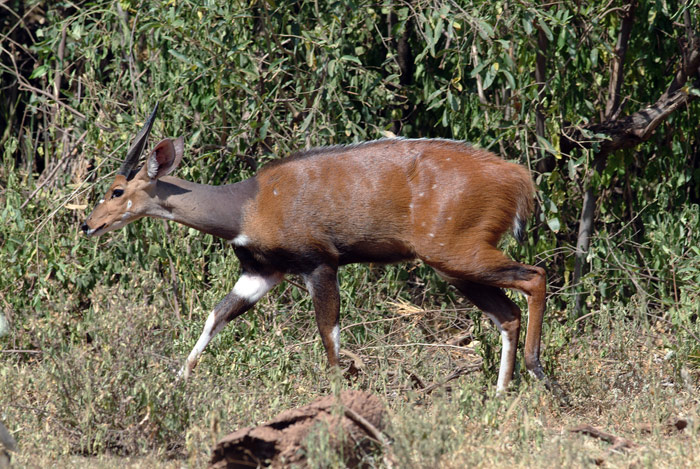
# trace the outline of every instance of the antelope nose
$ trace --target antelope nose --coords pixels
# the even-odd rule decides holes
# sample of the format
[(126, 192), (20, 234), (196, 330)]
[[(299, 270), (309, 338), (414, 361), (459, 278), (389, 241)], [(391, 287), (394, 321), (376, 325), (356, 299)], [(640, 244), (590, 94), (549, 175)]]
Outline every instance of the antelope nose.
[(83, 223), (81, 226), (81, 230), (85, 233), (87, 233), (89, 229), (87, 223)]

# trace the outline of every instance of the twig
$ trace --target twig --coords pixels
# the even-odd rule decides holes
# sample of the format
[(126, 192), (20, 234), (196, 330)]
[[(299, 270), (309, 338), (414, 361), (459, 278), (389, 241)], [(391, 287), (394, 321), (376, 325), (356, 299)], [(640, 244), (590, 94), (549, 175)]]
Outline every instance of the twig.
[(664, 322), (668, 324), (673, 327), (678, 327), (682, 329), (691, 336), (698, 342), (696, 343), (700, 343), (700, 338), (696, 335), (690, 330), (684, 326), (679, 324), (676, 324), (667, 319), (660, 316), (655, 315), (648, 312), (645, 312), (645, 314), (651, 317)]
[(28, 198), (24, 201), (20, 207), (20, 210), (25, 209), (24, 208), (36, 195), (53, 177), (58, 170), (63, 164), (65, 160), (72, 156), (76, 152), (78, 147), (82, 142), (86, 136), (88, 131), (86, 130), (79, 138), (73, 146), (70, 152), (57, 163), (50, 173), (37, 187)]
[(57, 52), (57, 57), (54, 74), (54, 94), (53, 98), (56, 103), (55, 109), (53, 113), (52, 120), (53, 125), (55, 125), (58, 119), (58, 113), (60, 98), (60, 92), (62, 80), (62, 66), (64, 57), (67, 32), (67, 28), (64, 24), (61, 34), (61, 37)]
[[(53, 100), (54, 100), (54, 96), (46, 91), (42, 90), (31, 85), (25, 81), (19, 76), (16, 77), (19, 79), (19, 86), (21, 90), (31, 91)], [(61, 101), (57, 101), (57, 104), (63, 107), (67, 110), (72, 113), (76, 116), (84, 120), (88, 120), (87, 116), (69, 105), (64, 103)], [(103, 125), (93, 121), (92, 124), (104, 131), (112, 132), (114, 130), (109, 127)]]
[(387, 468), (393, 468), (396, 463), (395, 457), (390, 444), (384, 435), (370, 422), (361, 415), (349, 407), (344, 407), (344, 415), (351, 420), (371, 437), (382, 445), (384, 453), (384, 463)]
[[(79, 184), (77, 188), (72, 191), (68, 196), (63, 199), (63, 201), (59, 202), (57, 207), (47, 216), (42, 216), (40, 221), (30, 236), (33, 236), (41, 230), (53, 217), (56, 213), (64, 207), (66, 203), (82, 190), (84, 192), (88, 190), (87, 188), (83, 190), (83, 186), (87, 183), (87, 178)], [(109, 159), (105, 158), (97, 165), (93, 171), (95, 174), (100, 169), (102, 165), (106, 163)], [(113, 152), (109, 155), (111, 158), (114, 153), (122, 148), (125, 144), (122, 144)]]
[(421, 343), (415, 342), (417, 343), (395, 344), (387, 344), (374, 346), (370, 346), (362, 347), (364, 349), (388, 348), (391, 347), (395, 348), (404, 347), (413, 347), (417, 346), (439, 348), (447, 348), (454, 349), (471, 354), (477, 355), (477, 352), (472, 349), (465, 347), (447, 344), (431, 343)]
[(346, 349), (342, 348), (340, 350), (340, 354), (348, 357), (352, 359), (354, 367), (358, 370), (362, 370), (365, 366), (363, 361), (361, 357), (358, 355)]
[(15, 349), (10, 349), (6, 350), (0, 350), (0, 353), (8, 353), (27, 354), (41, 354), (44, 352), (41, 350), (35, 350)]
[(575, 320), (574, 319), (574, 324), (575, 324), (589, 317), (599, 313), (601, 311), (592, 311), (579, 317)]
[(422, 389), (421, 392), (429, 394), (436, 389), (457, 378), (463, 375), (474, 372), (480, 370), (482, 366), (481, 360), (480, 362), (462, 367), (459, 368), (449, 375), (446, 379), (441, 382), (435, 383)]
[(613, 445), (609, 450), (622, 449), (632, 449), (639, 446), (631, 440), (608, 433), (602, 431), (592, 426), (584, 424), (568, 430), (573, 433), (579, 433), (601, 439)]

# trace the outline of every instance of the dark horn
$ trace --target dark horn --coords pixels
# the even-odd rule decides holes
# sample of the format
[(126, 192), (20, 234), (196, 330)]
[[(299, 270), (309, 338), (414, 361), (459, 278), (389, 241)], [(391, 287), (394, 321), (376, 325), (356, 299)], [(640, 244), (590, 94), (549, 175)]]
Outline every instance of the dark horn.
[(150, 116), (134, 139), (125, 159), (118, 173), (128, 178), (132, 170), (137, 163), (142, 153), (146, 143), (158, 109), (158, 102), (157, 102)]

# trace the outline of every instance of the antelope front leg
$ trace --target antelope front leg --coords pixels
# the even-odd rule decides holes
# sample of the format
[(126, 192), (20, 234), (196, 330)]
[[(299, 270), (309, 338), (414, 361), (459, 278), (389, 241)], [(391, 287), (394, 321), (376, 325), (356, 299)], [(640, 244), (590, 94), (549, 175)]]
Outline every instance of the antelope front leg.
[(177, 375), (186, 379), (190, 376), (198, 361), (203, 351), (214, 336), (229, 322), (247, 311), (267, 292), (281, 281), (282, 275), (277, 273), (270, 275), (264, 275), (244, 271), (232, 290), (215, 308), (208, 317), (201, 335), (189, 355), (185, 364)]

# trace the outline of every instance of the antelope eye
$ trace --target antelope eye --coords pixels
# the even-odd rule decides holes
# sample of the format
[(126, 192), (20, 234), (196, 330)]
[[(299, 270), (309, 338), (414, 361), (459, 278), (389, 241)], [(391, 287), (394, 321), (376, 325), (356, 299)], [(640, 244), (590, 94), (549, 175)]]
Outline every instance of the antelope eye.
[(112, 194), (111, 198), (121, 197), (123, 195), (124, 191), (123, 189), (114, 189)]

